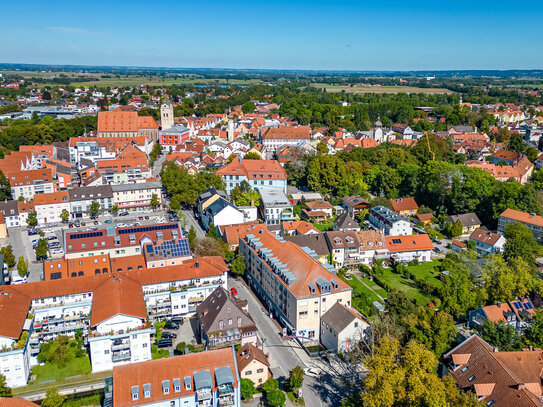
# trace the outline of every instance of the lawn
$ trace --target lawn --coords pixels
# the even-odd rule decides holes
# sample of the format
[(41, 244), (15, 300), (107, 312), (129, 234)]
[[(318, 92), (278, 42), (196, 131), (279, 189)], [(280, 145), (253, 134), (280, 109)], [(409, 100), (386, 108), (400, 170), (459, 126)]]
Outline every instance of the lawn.
[(38, 384), (47, 381), (54, 380), (58, 382), (70, 377), (81, 375), (86, 375), (91, 373), (91, 366), (89, 356), (84, 356), (76, 358), (75, 357), (68, 362), (65, 367), (61, 368), (56, 364), (52, 363), (46, 363), (42, 366), (35, 366), (32, 370), (32, 374), (36, 375), (36, 379), (29, 385)]
[(442, 287), (442, 282), (435, 277), (440, 274), (434, 270), (435, 267), (440, 265), (441, 261), (439, 260), (433, 260), (435, 261), (422, 263), (416, 266), (409, 266), (408, 268), (410, 272), (416, 276), (417, 280), (423, 280), (428, 278), (428, 282), (438, 288)]
[(330, 221), (326, 223), (313, 223), (313, 226), (319, 230), (321, 232), (332, 230), (333, 226), (333, 220)]
[(415, 301), (419, 305), (425, 305), (429, 302), (433, 300), (433, 297), (422, 294), (415, 285), (415, 282), (411, 280), (403, 278), (402, 276), (393, 272), (392, 269), (384, 269), (383, 276), (383, 280), (393, 289), (403, 292), (409, 298)]
[[(365, 277), (361, 279), (364, 283), (365, 283), (376, 293), (382, 297), (385, 298), (387, 297), (387, 291), (383, 288), (378, 285), (375, 281), (371, 281), (371, 280)], [(380, 288), (375, 288), (375, 287), (379, 287)]]
[(345, 91), (347, 93), (363, 94), (366, 93), (414, 93), (437, 94), (449, 94), (454, 92), (447, 89), (441, 88), (420, 88), (409, 86), (388, 86), (354, 87), (339, 85), (332, 85), (316, 83), (312, 83), (311, 86), (326, 90), (326, 92), (331, 92), (333, 93)]

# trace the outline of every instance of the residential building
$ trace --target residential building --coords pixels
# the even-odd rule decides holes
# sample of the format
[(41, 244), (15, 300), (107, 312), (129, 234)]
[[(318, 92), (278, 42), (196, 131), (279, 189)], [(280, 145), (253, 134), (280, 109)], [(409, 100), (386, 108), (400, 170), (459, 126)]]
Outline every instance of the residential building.
[(279, 225), (283, 222), (292, 222), (294, 219), (293, 210), (293, 206), (285, 194), (281, 189), (259, 189), (260, 197), (260, 207), (261, 215), (267, 225)]
[(283, 167), (275, 160), (243, 160), (242, 162), (236, 157), (232, 162), (224, 166), (217, 171), (217, 175), (220, 175), (226, 186), (226, 191), (229, 195), (235, 187), (240, 185), (242, 181), (246, 181), (254, 189), (261, 191), (267, 189), (278, 189), (286, 193), (287, 179), (287, 174)]
[(284, 240), (292, 242), (301, 247), (309, 254), (320, 261), (323, 264), (328, 264), (328, 260), (330, 255), (330, 249), (329, 249), (325, 234), (321, 233), (316, 234), (298, 235), (284, 236)]
[(200, 219), (203, 227), (207, 232), (211, 226), (218, 227), (227, 225), (245, 223), (245, 215), (234, 205), (221, 197), (214, 201), (204, 209), (200, 215)]
[(162, 184), (159, 182), (143, 182), (141, 183), (136, 183), (116, 185), (111, 185), (113, 196), (113, 204), (118, 206), (121, 211), (128, 209), (138, 211), (151, 208), (151, 200), (155, 194), (159, 204), (158, 206), (161, 206), (163, 202), (162, 197)]
[(420, 214), (422, 213), (418, 213), (414, 216), (414, 220), (417, 224), (428, 225), (432, 224), (434, 219), (434, 215), (432, 213), (428, 213)]
[(378, 206), (371, 209), (369, 213), (369, 223), (376, 229), (383, 229), (386, 236), (412, 235), (413, 229), (411, 223), (407, 220), (395, 212), (383, 206)]
[(224, 406), (241, 407), (240, 390), (240, 380), (235, 351), (232, 347), (195, 353), (132, 364), (128, 366), (121, 366), (113, 368), (113, 391), (112, 398), (105, 400), (106, 404), (115, 407), (171, 407), (189, 407)]
[(113, 225), (93, 231), (79, 231), (73, 232), (64, 230), (64, 247), (65, 259), (77, 259), (84, 257), (108, 254), (111, 258), (137, 255), (142, 254), (142, 250), (145, 244), (153, 242), (158, 242), (175, 240), (180, 238), (182, 234), (178, 223), (163, 223), (154, 225), (145, 225), (129, 227), (117, 228)]
[(444, 354), (444, 361), (448, 369), (449, 374), (453, 377), (459, 388), (465, 391), (473, 391), (477, 396), (478, 401), (483, 405), (495, 407), (541, 407), (541, 399), (543, 392), (541, 381), (541, 360), (543, 356), (541, 349), (528, 348), (521, 351), (504, 352), (495, 348), (476, 335), (473, 335), (455, 348)]
[(469, 318), (468, 323), (471, 328), (480, 329), (486, 320), (489, 320), (495, 323), (502, 322), (512, 326), (520, 332), (529, 326), (529, 321), (535, 314), (535, 310), (533, 304), (528, 297), (517, 299), (507, 302), (499, 302), (496, 304), (485, 306), (469, 312)]
[(445, 223), (451, 222), (454, 223), (458, 221), (462, 222), (462, 236), (468, 236), (475, 230), (481, 227), (481, 222), (478, 217), (475, 213), (467, 213), (461, 214), (453, 215), (446, 220)]
[(493, 233), (487, 230), (483, 229), (477, 228), (470, 234), (469, 240), (475, 242), (475, 250), (478, 254), (485, 255), (490, 255), (503, 252), (506, 241), (505, 237), (501, 235)]
[(350, 231), (346, 232), (336, 231), (327, 231), (325, 234), (331, 256), (332, 263), (336, 269), (340, 269), (346, 266), (351, 266), (358, 264), (359, 252), (359, 244), (356, 237), (356, 232)]
[(467, 250), (467, 245), (464, 243), (458, 240), (452, 240), (451, 245), (451, 249), (454, 251), (460, 251)]
[(60, 335), (73, 336), (76, 331), (81, 331), (89, 344), (92, 372), (110, 370), (116, 365), (150, 359), (150, 335), (153, 331), (149, 322), (158, 317), (180, 316), (187, 317), (194, 315), (197, 306), (220, 285), (225, 289), (228, 268), (221, 257), (202, 257), (195, 260), (188, 260), (182, 265), (164, 267), (158, 272), (147, 268), (130, 271), (115, 271), (111, 273), (35, 282), (1, 287), (0, 304), (0, 371), (4, 373), (12, 371), (7, 377), (9, 385), (17, 387), (26, 385), (30, 374), (30, 368), (37, 363), (36, 357), (39, 352), (41, 343)]
[(363, 264), (369, 266), (378, 260), (388, 258), (390, 253), (389, 252), (383, 232), (380, 230), (374, 231), (370, 230), (368, 231), (355, 231), (355, 236), (359, 246), (358, 249), (358, 258), (357, 260), (359, 264)]
[(536, 213), (528, 213), (508, 208), (503, 212), (500, 215), (498, 222), (498, 234), (504, 235), (506, 226), (511, 223), (518, 222), (525, 224), (529, 228), (539, 244), (543, 244), (543, 217), (535, 214)]
[(223, 226), (219, 228), (220, 234), (224, 242), (228, 244), (230, 250), (234, 251), (238, 249), (239, 244), (239, 240), (240, 236), (245, 236), (250, 230), (252, 234), (258, 233), (262, 229), (268, 230), (267, 225), (256, 222), (249, 222), (245, 223)]
[(345, 208), (346, 212), (350, 214), (353, 218), (357, 215), (362, 211), (371, 207), (368, 201), (358, 196), (347, 196), (342, 198), (343, 204), (341, 205)]
[(7, 228), (16, 227), (23, 225), (22, 224), (19, 217), (18, 200), (6, 200), (4, 201), (0, 201), (0, 211), (3, 215), (4, 220)]
[(434, 247), (431, 240), (427, 234), (421, 234), (417, 235), (385, 236), (385, 238), (387, 247), (390, 253), (390, 256), (392, 260), (399, 262), (407, 263), (413, 260), (417, 260), (420, 262), (426, 262), (431, 261), (431, 254)]
[(349, 231), (358, 231), (361, 229), (359, 223), (353, 219), (352, 215), (347, 212), (345, 212), (339, 216), (334, 220), (333, 225), (333, 231), (340, 231), (344, 232)]
[(267, 231), (262, 230), (255, 234), (250, 233), (240, 238), (239, 252), (244, 256), (248, 281), (250, 286), (262, 299), (263, 303), (273, 316), (277, 317), (280, 322), (290, 333), (313, 340), (320, 338), (320, 317), (338, 301), (350, 307), (351, 301), (352, 289), (327, 268), (305, 250), (291, 242), (280, 240)]
[(289, 146), (294, 146), (304, 142), (309, 142), (311, 130), (310, 126), (295, 126), (293, 127), (281, 126), (279, 127), (260, 128), (260, 140), (263, 146), (269, 151), (275, 151), (281, 147), (291, 145)]
[(144, 255), (147, 268), (154, 268), (159, 267), (172, 266), (181, 264), (187, 260), (192, 258), (189, 242), (187, 238), (177, 238), (179, 239), (164, 241), (154, 241), (151, 243), (146, 243), (143, 247), (143, 255)]
[(320, 233), (318, 229), (310, 223), (303, 221), (294, 221), (290, 222), (281, 222), (281, 236), (303, 235), (318, 234)]
[(320, 341), (326, 348), (335, 352), (348, 352), (353, 349), (360, 340), (364, 338), (370, 325), (365, 320), (359, 312), (338, 302), (337, 302), (321, 317)]
[(198, 213), (202, 213), (208, 206), (221, 197), (226, 200), (230, 200), (229, 199), (228, 195), (223, 191), (218, 190), (213, 187), (210, 187), (201, 193), (198, 197), (196, 203), (196, 209)]
[(310, 220), (315, 221), (324, 221), (328, 218), (333, 217), (333, 206), (326, 201), (322, 200), (317, 200), (315, 201), (306, 202), (306, 207), (302, 211), (302, 216)]
[(67, 191), (61, 191), (57, 192), (49, 193), (35, 195), (33, 202), (37, 217), (38, 225), (45, 225), (49, 223), (58, 223), (62, 222), (62, 212), (66, 210), (69, 214), (70, 208), (69, 195)]
[(234, 297), (222, 287), (218, 287), (215, 291), (208, 296), (197, 308), (196, 313), (198, 320), (198, 333), (202, 342), (211, 347), (220, 347), (229, 346), (233, 344), (257, 344), (257, 329), (254, 321), (248, 312), (247, 306), (247, 302)]
[(299, 193), (294, 193), (291, 195), (294, 206), (301, 202), (306, 202), (316, 200), (322, 200), (323, 198), (322, 194), (318, 192), (297, 192)]
[(390, 199), (390, 202), (393, 210), (401, 216), (407, 217), (417, 214), (418, 206), (414, 198), (409, 197), (407, 198)]
[(237, 364), (239, 371), (240, 378), (250, 379), (255, 385), (257, 387), (261, 386), (267, 379), (271, 377), (270, 370), (270, 364), (267, 357), (262, 350), (251, 344), (245, 344), (236, 352)]
[(13, 199), (17, 200), (21, 197), (28, 200), (32, 199), (36, 194), (51, 193), (56, 191), (56, 185), (53, 179), (52, 169), (44, 168), (42, 169), (35, 169), (24, 171), (19, 171), (7, 173), (5, 174), (9, 181), (11, 186), (11, 194)]
[(97, 186), (75, 187), (68, 190), (70, 205), (71, 218), (81, 218), (90, 216), (90, 209), (93, 202), (97, 202), (99, 205), (99, 214), (111, 211), (113, 204), (113, 192), (110, 185), (99, 185)]

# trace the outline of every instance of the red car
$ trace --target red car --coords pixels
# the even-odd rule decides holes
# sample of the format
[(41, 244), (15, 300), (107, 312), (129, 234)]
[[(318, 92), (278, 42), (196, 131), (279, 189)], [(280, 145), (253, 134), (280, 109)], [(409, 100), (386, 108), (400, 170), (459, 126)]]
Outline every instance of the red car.
[(235, 296), (239, 295), (238, 294), (237, 289), (235, 288), (231, 288), (231, 290), (230, 290), (232, 295)]

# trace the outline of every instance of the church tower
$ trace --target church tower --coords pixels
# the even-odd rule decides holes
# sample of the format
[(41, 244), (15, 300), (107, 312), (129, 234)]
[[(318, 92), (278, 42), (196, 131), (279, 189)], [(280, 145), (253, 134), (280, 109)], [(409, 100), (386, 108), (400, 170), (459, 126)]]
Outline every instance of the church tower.
[(229, 119), (228, 121), (227, 134), (228, 141), (234, 141), (234, 124), (232, 119)]
[(163, 130), (172, 128), (174, 124), (174, 111), (173, 106), (171, 102), (168, 98), (165, 98), (162, 103), (160, 111), (161, 115), (161, 129)]
[(382, 122), (380, 121), (380, 117), (378, 117), (377, 123), (376, 121), (374, 125), (373, 136), (374, 140), (378, 143), (379, 143), (383, 142), (383, 137)]

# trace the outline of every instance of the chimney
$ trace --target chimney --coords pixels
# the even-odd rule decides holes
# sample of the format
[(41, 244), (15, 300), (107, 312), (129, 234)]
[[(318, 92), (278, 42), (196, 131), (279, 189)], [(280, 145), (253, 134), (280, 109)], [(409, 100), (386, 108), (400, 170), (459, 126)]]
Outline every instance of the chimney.
[(251, 199), (251, 206), (254, 206), (254, 199)]
[(195, 268), (199, 268), (199, 261), (196, 261), (195, 264)]
[(500, 308), (501, 308), (501, 303), (499, 300), (497, 303), (497, 307)]

